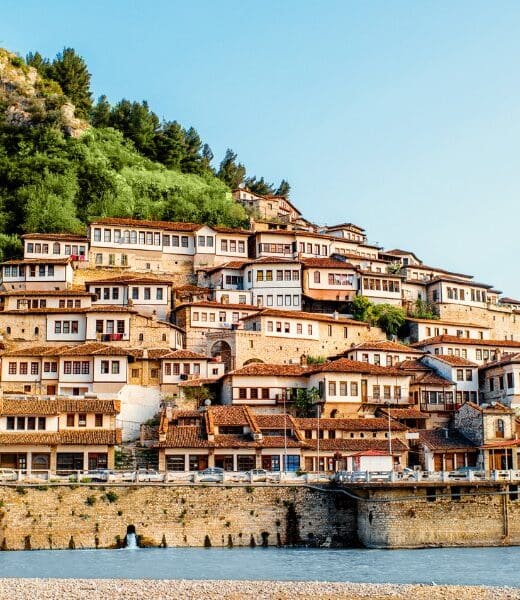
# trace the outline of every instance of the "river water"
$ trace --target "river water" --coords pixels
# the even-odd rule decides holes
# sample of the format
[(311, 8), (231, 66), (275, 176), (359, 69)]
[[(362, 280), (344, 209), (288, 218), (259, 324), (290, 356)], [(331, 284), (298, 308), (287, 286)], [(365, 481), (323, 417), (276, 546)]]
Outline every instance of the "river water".
[(501, 548), (456, 548), (405, 550), (249, 548), (236, 549), (169, 548), (165, 549), (32, 551), (0, 552), (0, 577), (174, 579), (212, 579), (338, 581), (373, 583), (433, 583), (440, 584), (520, 586), (520, 547)]

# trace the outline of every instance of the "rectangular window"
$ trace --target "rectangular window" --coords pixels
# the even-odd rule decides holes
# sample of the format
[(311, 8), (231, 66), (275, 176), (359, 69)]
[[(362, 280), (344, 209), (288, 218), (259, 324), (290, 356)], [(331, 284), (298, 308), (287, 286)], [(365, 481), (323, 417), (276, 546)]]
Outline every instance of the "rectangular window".
[(331, 396), (335, 396), (336, 394), (336, 382), (330, 381), (328, 384), (328, 395)]
[(45, 430), (46, 428), (46, 418), (44, 417), (38, 417), (38, 430)]
[(228, 241), (226, 240), (221, 240), (221, 251), (223, 252), (227, 252), (228, 250)]
[(339, 390), (340, 396), (347, 396), (348, 394), (348, 386), (347, 382), (343, 381), (339, 383)]
[(103, 374), (108, 374), (109, 372), (109, 364), (110, 364), (108, 360), (102, 360), (101, 363), (100, 367), (102, 375)]
[(156, 291), (156, 300), (163, 300), (163, 288), (157, 288)]
[(308, 332), (308, 335), (312, 335), (313, 333), (313, 328), (312, 324), (308, 324), (308, 329), (307, 327)]
[(81, 427), (86, 427), (87, 423), (86, 413), (80, 413), (78, 416), (78, 426)]
[(457, 369), (456, 372), (456, 380), (459, 381), (463, 381), (464, 379), (464, 373), (463, 369)]
[(31, 362), (31, 375), (38, 375), (39, 371), (39, 363), (37, 362)]
[(61, 321), (55, 321), (54, 326), (54, 333), (57, 334), (61, 334), (62, 329), (62, 325)]
[(201, 235), (197, 236), (197, 245), (200, 247), (205, 247), (206, 243), (206, 237)]
[(147, 287), (145, 287), (144, 290), (144, 300), (150, 300), (151, 296), (151, 288)]
[(473, 374), (472, 369), (466, 369), (465, 373), (466, 375), (466, 381), (472, 381), (473, 377)]
[(64, 368), (63, 370), (64, 374), (71, 374), (72, 372), (72, 362), (70, 361), (64, 361)]
[(387, 400), (391, 399), (391, 386), (385, 386), (387, 385), (383, 386), (384, 399)]
[(21, 362), (20, 365), (20, 374), (22, 375), (26, 375), (28, 372), (28, 363), (26, 362)]
[(356, 382), (351, 382), (350, 387), (350, 395), (353, 396), (358, 396), (358, 383)]
[(93, 237), (94, 241), (101, 241), (101, 229), (97, 228), (95, 228), (93, 232)]
[(245, 252), (245, 242), (243, 241), (239, 241), (238, 244), (238, 252), (242, 254), (246, 253)]
[(120, 372), (120, 361), (112, 361), (112, 374), (119, 374)]
[(66, 424), (67, 422), (67, 427), (74, 427), (75, 425), (75, 414), (71, 413), (67, 414), (67, 419)]
[(103, 414), (95, 414), (95, 427), (102, 427), (103, 425)]
[(181, 246), (187, 248), (189, 246), (188, 237), (189, 236), (181, 236)]

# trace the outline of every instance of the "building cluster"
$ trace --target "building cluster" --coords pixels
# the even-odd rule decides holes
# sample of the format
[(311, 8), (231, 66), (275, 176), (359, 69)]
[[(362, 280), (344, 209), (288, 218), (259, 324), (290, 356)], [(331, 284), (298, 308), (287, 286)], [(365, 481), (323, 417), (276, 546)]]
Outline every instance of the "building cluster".
[[(272, 470), (354, 470), (385, 457), (396, 468), (419, 465), (428, 470), (446, 470), (476, 465), (491, 469), (518, 468), (520, 387), (520, 302), (467, 275), (425, 265), (412, 251), (387, 250), (368, 242), (364, 229), (351, 223), (320, 227), (306, 220), (289, 199), (238, 189), (232, 195), (251, 215), (250, 229), (120, 218), (100, 218), (91, 222), (87, 235), (30, 233), (23, 236), (24, 256), (1, 264), (0, 467), (60, 470), (114, 467), (114, 446), (139, 439), (156, 450), (161, 469), (192, 470), (214, 465), (234, 471), (260, 467)], [(352, 318), (351, 304), (356, 296), (402, 308), (408, 316), (398, 339), (389, 339), (379, 327)], [(430, 318), (416, 316), (426, 307)]]

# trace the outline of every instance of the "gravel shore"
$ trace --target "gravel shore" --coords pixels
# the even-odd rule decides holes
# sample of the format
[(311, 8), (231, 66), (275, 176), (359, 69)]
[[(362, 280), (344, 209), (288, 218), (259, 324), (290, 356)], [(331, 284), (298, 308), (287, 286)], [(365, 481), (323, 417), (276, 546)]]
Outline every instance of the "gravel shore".
[(0, 599), (31, 600), (61, 600), (66, 597), (76, 600), (123, 599), (136, 600), (154, 598), (154, 600), (173, 599), (192, 600), (199, 599), (210, 600), (254, 598), (260, 600), (320, 599), (379, 600), (520, 600), (520, 588), (502, 588), (459, 586), (405, 585), (383, 584), (368, 584), (313, 582), (233, 581), (157, 580), (77, 579), (21, 579), (5, 578), (0, 580)]

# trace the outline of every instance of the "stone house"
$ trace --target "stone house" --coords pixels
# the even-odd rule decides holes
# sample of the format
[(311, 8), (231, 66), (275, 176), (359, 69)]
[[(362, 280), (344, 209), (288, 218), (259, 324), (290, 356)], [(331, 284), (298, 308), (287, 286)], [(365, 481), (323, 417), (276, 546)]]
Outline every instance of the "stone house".
[(301, 258), (303, 268), (302, 279), (302, 289), (304, 297), (304, 310), (311, 311), (332, 313), (337, 310), (341, 310), (356, 296), (358, 288), (358, 272), (356, 267), (351, 263), (333, 258), (325, 257), (313, 258)]
[(504, 339), (479, 339), (441, 334), (441, 335), (425, 339), (413, 344), (413, 347), (417, 348), (435, 355), (442, 355), (455, 356), (463, 358), (480, 365), (498, 360), (503, 353), (514, 353), (520, 351), (520, 341)]
[(520, 353), (513, 354), (503, 354), (500, 360), (484, 365), (479, 368), (480, 385), (480, 393), (481, 401), (486, 403), (499, 402), (502, 404), (515, 409), (520, 406)]
[(75, 267), (86, 266), (88, 261), (88, 239), (86, 236), (64, 233), (30, 233), (21, 236), (24, 247), (24, 259), (45, 259), (50, 258), (57, 259), (70, 258)]
[(471, 402), (465, 402), (455, 414), (454, 419), (454, 427), (473, 442), (480, 450), (478, 463), (484, 470), (518, 469), (518, 450), (520, 443), (518, 437), (516, 415), (512, 409), (500, 403), (477, 405)]
[(50, 258), (16, 259), (11, 260), (0, 263), (2, 278), (2, 282), (3, 290), (7, 291), (14, 290), (59, 290), (68, 289), (72, 286), (73, 280), (73, 268), (71, 258)]
[(464, 467), (477, 465), (478, 448), (473, 441), (469, 439), (461, 433), (447, 428), (418, 430), (418, 439), (411, 442), (410, 458), (412, 466), (419, 465), (426, 471), (452, 471)]
[(408, 360), (408, 361), (421, 358), (425, 353), (422, 351), (407, 345), (397, 342), (384, 339), (365, 342), (353, 346), (344, 352), (343, 356), (348, 359), (360, 361), (382, 366), (393, 366), (403, 361)]
[(477, 402), (479, 386), (478, 379), (478, 366), (477, 364), (459, 356), (453, 355), (433, 354), (426, 354), (421, 360), (421, 362), (436, 372), (440, 376), (449, 381), (454, 382), (455, 386), (455, 393), (454, 402), (458, 407), (464, 402)]
[(121, 442), (121, 431), (115, 423), (121, 406), (117, 400), (81, 399), (74, 398), (42, 399), (28, 397), (12, 399), (2, 397), (0, 401), (0, 467), (20, 469), (29, 473), (49, 470), (67, 472), (77, 470), (104, 468), (114, 468), (114, 447)]

